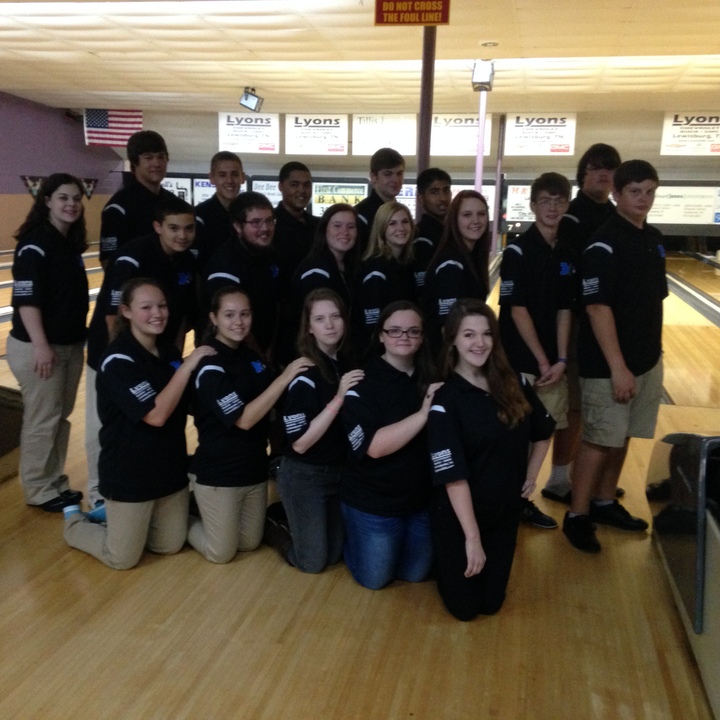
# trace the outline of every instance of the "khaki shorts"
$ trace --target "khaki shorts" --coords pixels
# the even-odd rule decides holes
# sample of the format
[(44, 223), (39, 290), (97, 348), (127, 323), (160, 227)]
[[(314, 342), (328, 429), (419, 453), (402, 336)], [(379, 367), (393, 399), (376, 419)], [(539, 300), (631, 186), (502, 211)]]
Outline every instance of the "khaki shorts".
[(582, 397), (583, 440), (604, 447), (622, 447), (628, 437), (653, 438), (657, 419), (659, 405), (662, 397), (663, 369), (662, 359), (650, 371), (636, 378), (636, 396), (627, 403), (617, 403), (614, 399), (611, 379), (601, 378), (580, 378)]
[(556, 429), (563, 429), (568, 427), (568, 421), (567, 417), (568, 407), (568, 384), (565, 375), (556, 383), (550, 386), (537, 388), (534, 384), (538, 376), (527, 373), (522, 373), (523, 377), (533, 386), (534, 391), (556, 423)]

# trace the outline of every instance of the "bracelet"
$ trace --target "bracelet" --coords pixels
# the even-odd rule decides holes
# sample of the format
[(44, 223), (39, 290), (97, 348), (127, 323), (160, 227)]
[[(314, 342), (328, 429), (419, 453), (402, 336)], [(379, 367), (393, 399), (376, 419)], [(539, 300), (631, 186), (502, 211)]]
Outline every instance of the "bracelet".
[(568, 363), (568, 359), (566, 358), (557, 358), (557, 362), (566, 364)]

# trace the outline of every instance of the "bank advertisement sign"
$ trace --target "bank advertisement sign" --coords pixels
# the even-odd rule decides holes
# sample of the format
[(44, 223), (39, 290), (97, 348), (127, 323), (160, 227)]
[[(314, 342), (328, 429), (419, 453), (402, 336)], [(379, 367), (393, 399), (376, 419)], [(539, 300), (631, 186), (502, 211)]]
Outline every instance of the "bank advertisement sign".
[(720, 155), (720, 112), (667, 112), (664, 119), (660, 155), (702, 156)]
[(504, 154), (510, 156), (572, 156), (574, 151), (576, 124), (576, 115), (572, 113), (559, 113), (548, 115), (525, 115), (508, 113), (507, 117)]
[(279, 154), (280, 137), (279, 126), (279, 115), (272, 113), (248, 113), (220, 112), (218, 124), (219, 150), (224, 151), (231, 151), (236, 153)]

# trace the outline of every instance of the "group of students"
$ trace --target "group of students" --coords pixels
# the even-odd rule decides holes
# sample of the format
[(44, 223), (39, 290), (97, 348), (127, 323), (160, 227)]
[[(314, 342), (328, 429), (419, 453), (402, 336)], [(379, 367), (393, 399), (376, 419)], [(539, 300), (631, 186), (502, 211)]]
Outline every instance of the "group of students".
[[(464, 189), (451, 200), (449, 175), (435, 168), (418, 177), (418, 196), (425, 212), (416, 232), (409, 209), (394, 200), (402, 185), (404, 159), (387, 147), (371, 158), (371, 195), (357, 206), (334, 204), (318, 220), (309, 214), (311, 175), (302, 163), (288, 163), (279, 174), (283, 201), (275, 210), (263, 194), (238, 191), (244, 179), (241, 161), (231, 153), (217, 153), (210, 168), (217, 195), (195, 209), (160, 188), (169, 157), (162, 137), (144, 130), (127, 144), (133, 175), (103, 210), (101, 257), (106, 272), (90, 327), (88, 342), (87, 444), (91, 511), (84, 514), (63, 473), (70, 414), (82, 367), (88, 289), (80, 255), (86, 247), (81, 183), (69, 175), (53, 175), (44, 182), (25, 224), (20, 228), (14, 266), (13, 323), (7, 354), (25, 400), (20, 472), (27, 503), (52, 512), (64, 511), (66, 542), (119, 569), (137, 565), (145, 548), (161, 553), (178, 552), (186, 541), (212, 562), (228, 562), (239, 551), (256, 549), (264, 537), (293, 566), (312, 574), (344, 558), (353, 577), (363, 586), (379, 590), (394, 579), (421, 582), (434, 569), (440, 595), (451, 614), (463, 620), (498, 611), (504, 599), (521, 518), (549, 528), (530, 498), (556, 423), (535, 392), (560, 386), (575, 299), (572, 259), (562, 262), (562, 283), (548, 264), (546, 296), (563, 297), (549, 328), (535, 330), (535, 341), (555, 334), (556, 344), (529, 369), (514, 365), (503, 349), (504, 310), (524, 306), (519, 288), (510, 293), (504, 276), (499, 323), (487, 305), (489, 236), (487, 203), (480, 193)], [(284, 511), (267, 514), (268, 437), (281, 457), (276, 480)], [(563, 212), (555, 184), (544, 179), (532, 199), (533, 206)], [(185, 427), (188, 411), (194, 416), (199, 445), (191, 459), (187, 457)], [(527, 316), (513, 324), (530, 350), (536, 350)], [(188, 330), (195, 329), (197, 348), (183, 360), (180, 353)], [(188, 471), (194, 475), (193, 496), (198, 508), (189, 514)], [(271, 427), (272, 408), (277, 408), (283, 432)]]

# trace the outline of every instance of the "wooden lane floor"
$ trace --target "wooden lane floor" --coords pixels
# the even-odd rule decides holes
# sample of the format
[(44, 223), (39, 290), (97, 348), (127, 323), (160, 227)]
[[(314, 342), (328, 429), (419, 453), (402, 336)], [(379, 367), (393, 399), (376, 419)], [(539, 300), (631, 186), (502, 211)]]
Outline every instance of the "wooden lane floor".
[(676, 253), (669, 253), (666, 259), (666, 268), (668, 272), (674, 274), (680, 279), (702, 291), (716, 301), (720, 303), (720, 269), (687, 255)]

